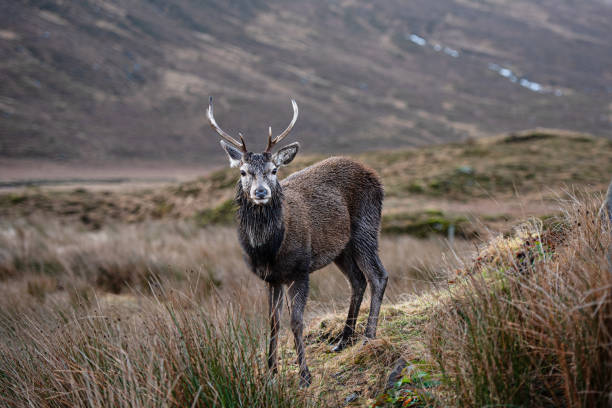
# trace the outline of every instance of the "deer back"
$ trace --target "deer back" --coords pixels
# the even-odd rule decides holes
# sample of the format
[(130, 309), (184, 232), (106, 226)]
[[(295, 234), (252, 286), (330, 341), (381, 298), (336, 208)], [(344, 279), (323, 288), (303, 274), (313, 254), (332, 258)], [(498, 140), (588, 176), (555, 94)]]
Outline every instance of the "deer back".
[[(294, 246), (303, 245), (310, 248), (311, 258), (311, 269), (314, 270), (328, 264), (340, 254), (351, 238), (351, 231), (360, 223), (373, 221), (379, 223), (382, 194), (382, 184), (374, 171), (350, 159), (335, 156), (293, 174), (281, 182), (284, 196), (283, 209), (285, 228), (285, 247), (294, 249)], [(367, 219), (368, 209), (374, 214), (375, 219)]]

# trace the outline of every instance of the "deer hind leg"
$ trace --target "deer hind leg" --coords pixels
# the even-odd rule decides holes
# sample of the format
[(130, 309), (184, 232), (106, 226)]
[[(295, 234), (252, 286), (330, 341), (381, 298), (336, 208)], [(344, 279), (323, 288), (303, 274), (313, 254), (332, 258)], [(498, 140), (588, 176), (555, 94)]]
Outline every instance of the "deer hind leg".
[(268, 284), (269, 294), (269, 318), (271, 330), (268, 357), (268, 367), (275, 375), (278, 371), (277, 364), (277, 349), (278, 335), (280, 327), (280, 317), (282, 306), (283, 290), (282, 285), (278, 285)]
[(291, 305), (291, 318), (290, 323), (294, 338), (300, 374), (300, 387), (308, 387), (311, 382), (311, 375), (307, 366), (305, 355), (305, 349), (303, 339), (303, 315), (308, 295), (309, 285), (308, 274), (302, 279), (298, 280), (289, 285), (288, 289), (288, 293)]
[(352, 293), (346, 322), (338, 343), (332, 350), (338, 352), (344, 349), (352, 340), (355, 330), (355, 326), (367, 282), (363, 274), (354, 260), (351, 247), (349, 245), (334, 262), (348, 279), (351, 286)]
[(371, 298), (370, 310), (367, 325), (365, 331), (366, 338), (375, 338), (379, 313), (388, 279), (388, 275), (378, 255), (378, 228), (366, 228), (356, 232), (354, 238), (355, 246), (354, 250), (355, 260), (357, 264), (365, 276), (370, 286)]
[(371, 295), (371, 302), (370, 311), (366, 328), (365, 333), (366, 338), (375, 338), (376, 336), (377, 325), (380, 309), (383, 299), (388, 279), (388, 275), (382, 264), (377, 254), (376, 253), (370, 261), (371, 269), (368, 275), (369, 279)]

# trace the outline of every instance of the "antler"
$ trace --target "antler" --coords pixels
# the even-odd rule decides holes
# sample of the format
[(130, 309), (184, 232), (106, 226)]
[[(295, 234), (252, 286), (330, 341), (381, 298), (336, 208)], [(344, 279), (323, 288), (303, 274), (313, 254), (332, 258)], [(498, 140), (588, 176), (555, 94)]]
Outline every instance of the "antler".
[(288, 127), (280, 134), (274, 138), (272, 138), (272, 131), (270, 126), (269, 129), (268, 144), (265, 152), (270, 152), (275, 145), (282, 140), (289, 134), (293, 127), (298, 117), (298, 108), (297, 104), (295, 100), (291, 99), (293, 110), (293, 117)]
[(213, 129), (226, 141), (232, 145), (240, 149), (243, 153), (247, 152), (246, 146), (242, 134), (239, 133), (239, 135), (241, 142), (239, 142), (224, 131), (220, 128), (215, 119), (213, 115), (213, 100), (212, 95), (209, 99), (209, 106), (207, 110), (207, 117), (210, 124)]

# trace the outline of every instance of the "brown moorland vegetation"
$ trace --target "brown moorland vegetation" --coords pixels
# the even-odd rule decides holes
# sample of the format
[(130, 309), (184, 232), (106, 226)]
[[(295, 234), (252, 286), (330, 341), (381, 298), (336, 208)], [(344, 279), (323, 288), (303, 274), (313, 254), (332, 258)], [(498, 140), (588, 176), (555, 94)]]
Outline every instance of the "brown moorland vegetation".
[[(524, 405), (581, 407), (607, 406), (612, 389), (611, 356), (612, 280), (608, 255), (611, 244), (611, 226), (597, 214), (611, 170), (609, 142), (580, 135), (559, 135), (543, 132), (454, 145), (365, 155), (361, 158), (382, 173), (388, 192), (380, 252), (391, 278), (380, 321), (379, 338), (364, 345), (359, 341), (339, 354), (330, 351), (345, 319), (347, 282), (333, 266), (314, 274), (308, 308), (307, 352), (315, 381), (309, 390), (297, 389), (297, 369), (290, 335), (281, 336), (281, 375), (271, 379), (265, 368), (265, 287), (244, 267), (226, 203), (232, 192), (233, 177), (224, 169), (203, 179), (153, 191), (51, 191), (44, 189), (13, 191), (2, 196), (0, 231), (0, 404), (11, 406), (342, 406), (441, 406)], [(142, 219), (131, 219), (121, 204), (130, 200), (147, 205), (156, 193), (175, 205), (160, 217), (144, 209)], [(188, 202), (182, 192), (195, 187), (209, 190)], [(432, 180), (447, 180), (443, 195), (431, 187)], [(486, 173), (508, 181), (483, 185)], [(403, 189), (415, 179), (424, 187), (422, 191)], [(99, 226), (81, 220), (86, 207)], [(106, 198), (117, 204), (112, 211), (97, 202)], [(358, 322), (358, 332), (364, 328), (365, 307)], [(40, 206), (32, 196), (44, 197), (48, 205)], [(579, 193), (571, 193), (571, 184), (580, 185)], [(71, 204), (76, 213), (61, 211)], [(562, 166), (570, 157), (573, 167)], [(515, 200), (519, 210), (506, 203)]]

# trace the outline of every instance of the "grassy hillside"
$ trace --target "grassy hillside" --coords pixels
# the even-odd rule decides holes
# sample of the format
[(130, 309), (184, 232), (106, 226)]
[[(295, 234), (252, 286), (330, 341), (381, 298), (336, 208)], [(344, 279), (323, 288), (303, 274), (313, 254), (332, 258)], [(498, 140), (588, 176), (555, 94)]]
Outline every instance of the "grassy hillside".
[[(547, 228), (536, 220), (518, 226), (510, 237), (500, 236), (480, 246), (478, 255), (451, 269), (440, 269), (437, 287), (418, 295), (413, 292), (389, 302), (382, 309), (378, 339), (362, 344), (361, 339), (341, 353), (331, 353), (331, 345), (342, 329), (345, 312), (320, 312), (311, 320), (306, 336), (307, 354), (315, 380), (308, 390), (298, 390), (295, 357), (289, 332), (281, 340), (281, 370), (278, 378), (270, 379), (265, 368), (265, 334), (262, 303), (250, 284), (235, 285), (230, 303), (226, 295), (200, 297), (203, 288), (193, 279), (179, 290), (150, 275), (148, 291), (114, 296), (92, 289), (66, 293), (43, 285), (46, 279), (29, 280), (26, 293), (18, 281), (3, 284), (0, 313), (0, 399), (9, 406), (214, 406), (259, 405), (288, 407), (313, 406), (481, 406), (485, 405), (607, 407), (612, 383), (609, 321), (612, 317), (611, 276), (606, 254), (612, 237), (609, 223), (597, 215), (601, 200), (579, 195)], [(357, 327), (362, 331), (367, 310), (363, 309)]]
[[(334, 265), (312, 274), (305, 319), (307, 358), (315, 380), (309, 389), (299, 390), (292, 336), (284, 313), (279, 377), (271, 379), (266, 368), (267, 305), (265, 285), (246, 268), (236, 236), (232, 200), (237, 170), (223, 168), (197, 180), (151, 189), (111, 190), (34, 188), (16, 189), (0, 195), (0, 405), (56, 407), (245, 406), (309, 407), (322, 406), (533, 406), (604, 407), (609, 405), (612, 301), (609, 255), (611, 226), (598, 212), (612, 169), (612, 143), (586, 135), (539, 129), (465, 143), (361, 154), (357, 157), (379, 171), (387, 190), (379, 254), (390, 275), (376, 339), (365, 344), (361, 338), (341, 353), (330, 352), (345, 319), (349, 298), (347, 281)], [(323, 157), (307, 154), (286, 170), (285, 175)], [(358, 333), (364, 330), (367, 298), (357, 323)]]
[(242, 131), (254, 145), (263, 145), (269, 123), (275, 130), (285, 126), (290, 116), (289, 96), (296, 98), (302, 110), (294, 132), (310, 152), (348, 152), (455, 141), (495, 132), (546, 126), (584, 131), (610, 137), (610, 87), (612, 59), (607, 39), (611, 37), (609, 2), (595, 0), (565, 5), (553, 0), (535, 2), (387, 0), (373, 4), (367, 1), (281, 1), (237, 0), (222, 3), (203, 0), (132, 0), (119, 3), (107, 0), (69, 2), (57, 0), (4, 1), (0, 6), (0, 157), (118, 162), (136, 159), (191, 163), (218, 159), (216, 139), (206, 124), (204, 113), (209, 94), (217, 97), (219, 123), (231, 131)]
[(612, 236), (609, 222), (597, 214), (602, 201), (580, 196), (567, 206), (554, 225), (546, 227), (535, 220), (516, 226), (513, 234), (507, 237), (500, 236), (482, 245), (476, 256), (462, 267), (448, 273), (447, 284), (406, 301), (391, 304), (382, 310), (379, 339), (363, 345), (359, 343), (340, 355), (329, 352), (329, 344), (341, 330), (344, 321), (342, 315), (322, 316), (311, 324), (309, 350), (322, 377), (315, 390), (324, 401), (347, 402), (357, 405), (398, 407), (413, 406), (539, 406), (604, 407), (609, 404), (612, 379), (609, 369), (612, 359), (610, 322), (612, 318), (611, 268), (609, 258)]
[[(587, 135), (542, 129), (477, 140), (467, 143), (367, 153), (355, 157), (377, 170), (382, 177), (386, 192), (383, 231), (424, 236), (436, 230), (429, 228), (435, 224), (439, 232), (445, 234), (450, 224), (456, 225), (459, 233), (469, 237), (486, 227), (503, 228), (513, 221), (531, 215), (549, 216), (557, 210), (556, 199), (563, 189), (576, 184), (595, 190), (604, 190), (612, 170), (612, 142)], [(232, 224), (234, 211), (232, 203), (238, 172), (226, 167), (199, 179), (158, 189), (139, 189), (132, 191), (103, 191), (79, 189), (57, 191), (39, 188), (22, 189), (0, 195), (0, 216), (12, 218), (20, 216), (58, 217), (66, 222), (76, 222), (94, 231), (111, 222), (133, 223), (161, 219), (191, 219), (201, 225)], [(293, 165), (281, 171), (281, 178), (326, 156), (300, 156)]]

